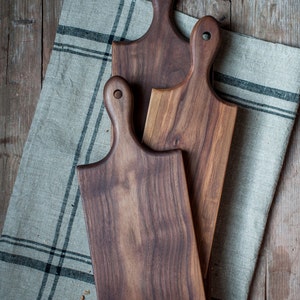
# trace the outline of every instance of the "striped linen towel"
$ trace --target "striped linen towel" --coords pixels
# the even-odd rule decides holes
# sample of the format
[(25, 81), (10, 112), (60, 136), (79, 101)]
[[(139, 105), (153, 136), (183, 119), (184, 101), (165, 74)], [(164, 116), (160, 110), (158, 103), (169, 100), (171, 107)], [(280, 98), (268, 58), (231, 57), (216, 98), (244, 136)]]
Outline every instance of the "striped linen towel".
[[(108, 153), (110, 145), (110, 121), (103, 105), (102, 90), (111, 73), (111, 44), (113, 40), (135, 40), (146, 32), (151, 22), (152, 14), (151, 2), (143, 0), (130, 1), (126, 0), (65, 0), (53, 50), (40, 99), (25, 148), (0, 241), (0, 299), (78, 299), (87, 291), (84, 299), (96, 299), (95, 289), (86, 231), (75, 169), (77, 165), (100, 160)], [(223, 45), (215, 65), (215, 88), (222, 97), (240, 106), (220, 212), (211, 263), (212, 296), (219, 299), (246, 299), (257, 258), (269, 210), (298, 106), (300, 79), (300, 50), (282, 45), (269, 43), (223, 30)], [(185, 34), (189, 34), (196, 20), (180, 13), (176, 13), (177, 24)]]

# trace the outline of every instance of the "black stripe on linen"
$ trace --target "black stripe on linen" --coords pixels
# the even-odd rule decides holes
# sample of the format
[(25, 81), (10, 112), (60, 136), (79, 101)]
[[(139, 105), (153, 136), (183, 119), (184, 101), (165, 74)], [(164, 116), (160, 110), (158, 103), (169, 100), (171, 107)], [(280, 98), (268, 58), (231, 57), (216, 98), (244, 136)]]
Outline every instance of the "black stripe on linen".
[[(80, 193), (78, 188), (76, 195), (75, 200), (71, 214), (63, 248), (64, 249), (68, 248), (69, 239), (72, 229), (74, 220), (77, 210), (80, 198)], [(114, 35), (116, 31), (124, 5), (124, 1), (121, 1), (115, 21), (112, 30), (109, 40), (108, 40), (106, 52), (109, 52), (113, 39), (115, 38)], [(128, 26), (125, 25), (122, 35), (124, 38), (127, 34), (128, 27), (132, 17), (133, 12), (135, 5), (135, 1), (133, 1), (130, 8), (126, 23)], [(54, 279), (50, 294), (48, 299), (52, 299), (55, 293), (56, 288), (59, 278), (59, 273), (57, 273)], [(98, 93), (103, 74), (106, 66), (103, 62), (98, 80), (95, 89), (95, 93)], [(103, 102), (101, 106), (100, 112), (96, 121), (96, 125), (95, 127), (97, 131), (103, 115), (104, 108), (103, 110)], [(95, 139), (93, 138), (95, 133), (94, 131), (89, 148), (89, 149), (93, 147)], [(59, 263), (59, 266), (63, 266), (64, 256), (62, 253)], [(89, 163), (89, 150), (85, 159), (85, 163)], [(81, 145), (80, 148), (81, 151)], [(78, 163), (78, 158), (77, 161)]]
[(214, 80), (226, 84), (240, 88), (246, 90), (260, 94), (261, 94), (284, 100), (297, 103), (299, 102), (300, 98), (299, 94), (286, 91), (269, 87), (257, 84), (244, 80), (220, 73), (215, 71), (214, 74)]
[(106, 34), (92, 31), (76, 27), (67, 26), (63, 25), (59, 25), (57, 29), (57, 34), (72, 36), (85, 39), (94, 41), (107, 44), (111, 44), (113, 40), (116, 41), (120, 41), (125, 39), (117, 35), (116, 37), (114, 34), (113, 39), (111, 39), (112, 32), (111, 34)]
[[(75, 172), (78, 162), (84, 141), (95, 104), (96, 100), (100, 87), (103, 76), (107, 63), (106, 61), (102, 61), (100, 70), (94, 90), (80, 137), (77, 146), (74, 157), (73, 162), (68, 181), (59, 216), (57, 223), (53, 241), (52, 244), (53, 249), (55, 249), (57, 245), (60, 233), (65, 212), (69, 198), (71, 188), (75, 176)], [(107, 42), (106, 51), (104, 52), (109, 52), (117, 28), (124, 5), (124, 0), (120, 2), (114, 22), (112, 30), (110, 35), (108, 36), (105, 35), (105, 40), (102, 42)], [(44, 271), (45, 271), (42, 283), (38, 294), (37, 299), (38, 300), (42, 299), (47, 282), (50, 270), (48, 266), (51, 266), (54, 256), (49, 254), (48, 262)], [(74, 205), (71, 214), (67, 231), (67, 236), (63, 245), (63, 249), (67, 248), (69, 240), (68, 236), (72, 228), (74, 217), (76, 213), (78, 204), (79, 194), (79, 190), (77, 190), (76, 197)], [(49, 295), (48, 299), (52, 299), (54, 295), (58, 281), (60, 273), (58, 272), (55, 277), (51, 290), (51, 294)], [(62, 265), (64, 258), (64, 253), (61, 253), (59, 265)], [(83, 34), (84, 30), (80, 30), (78, 31), (74, 30), (73, 35), (77, 32)], [(88, 33), (83, 36), (91, 38), (94, 36)], [(64, 34), (66, 33), (64, 30)]]
[[(90, 155), (93, 148), (100, 125), (103, 116), (104, 110), (104, 103), (102, 102), (99, 114), (98, 115), (91, 140), (85, 159), (85, 164), (89, 163)], [(73, 225), (73, 220), (75, 216), (78, 206), (80, 198), (80, 192), (78, 188), (77, 192), (69, 224), (67, 232), (65, 239), (64, 249), (67, 248), (69, 242), (69, 238)], [(132, 1), (127, 18), (127, 20), (124, 28), (122, 33), (122, 37), (126, 37), (128, 30), (130, 22), (131, 22), (134, 9), (135, 5), (135, 1)], [(59, 278), (59, 274), (55, 276), (55, 277), (49, 298), (52, 298), (54, 294)], [(118, 21), (116, 18), (112, 31), (115, 32), (116, 28), (117, 28), (119, 19)], [(59, 264), (60, 267), (63, 264), (64, 258), (62, 255)], [(120, 15), (122, 10), (120, 8), (119, 10), (119, 14), (117, 15)], [(108, 52), (108, 49), (105, 51)]]
[(72, 260), (90, 265), (92, 265), (90, 256), (85, 255), (71, 251), (56, 248), (54, 252), (51, 247), (47, 245), (39, 243), (29, 240), (16, 238), (5, 235), (4, 234), (1, 238), (0, 242), (2, 243), (9, 244), (14, 246), (21, 247), (28, 249), (31, 249), (39, 252), (48, 254), (52, 254), (55, 256), (59, 256), (61, 255), (55, 252), (65, 253), (65, 258)]
[[(89, 148), (88, 147), (86, 158), (86, 163), (88, 163), (89, 162), (91, 153), (94, 146), (95, 141), (100, 127), (100, 123), (104, 112), (104, 104), (103, 102), (96, 122), (96, 127), (95, 125), (94, 130)], [(122, 37), (121, 40), (125, 40), (129, 27), (130, 24), (132, 19), (133, 13), (135, 6), (135, 1), (132, 1), (130, 6), (126, 22), (125, 26), (122, 33)]]
[(0, 260), (4, 262), (27, 267), (40, 271), (44, 272), (45, 268), (49, 270), (49, 274), (55, 275), (59, 272), (60, 276), (78, 280), (84, 282), (91, 284), (94, 284), (94, 276), (91, 274), (76, 270), (69, 268), (64, 268), (52, 265), (48, 266), (45, 262), (31, 258), (0, 251)]
[[(280, 99), (292, 102), (298, 103), (300, 99), (299, 94), (286, 91), (265, 86), (257, 84), (244, 80), (228, 75), (223, 74), (219, 72), (215, 71), (214, 74), (214, 80), (243, 89), (253, 92)], [(74, 27), (59, 25), (58, 28), (57, 33), (64, 35), (68, 35), (82, 38), (104, 43), (108, 43), (112, 41), (109, 40), (110, 35), (96, 32)], [(126, 40), (123, 38), (118, 36), (114, 36), (114, 40), (117, 41)], [(129, 25), (126, 24), (125, 27)]]
[(60, 43), (54, 43), (53, 51), (54, 50), (60, 52), (64, 52), (73, 54), (81, 56), (90, 58), (101, 59), (106, 60), (110, 62), (112, 61), (111, 56), (112, 56), (111, 53), (107, 53), (102, 51), (98, 51), (82, 47), (80, 47), (68, 44)]
[(55, 41), (54, 46), (62, 47), (63, 48), (65, 47), (83, 51), (92, 53), (104, 56), (110, 57), (112, 56), (111, 53), (107, 52), (100, 51), (94, 50), (88, 48), (76, 46), (71, 44), (61, 43), (56, 42)]
[(271, 114), (285, 118), (294, 120), (296, 116), (296, 113), (292, 111), (279, 108), (274, 106), (268, 105), (261, 103), (259, 103), (249, 100), (236, 96), (225, 93), (218, 90), (216, 90), (216, 93), (229, 102), (232, 103), (239, 105), (239, 106), (266, 113)]
[(63, 49), (54, 47), (53, 50), (59, 52), (63, 52), (72, 54), (82, 56), (84, 57), (98, 59), (98, 60), (102, 59), (102, 60), (111, 62), (113, 60), (105, 57), (101, 57), (89, 54), (85, 54), (85, 53), (78, 52), (68, 49)]

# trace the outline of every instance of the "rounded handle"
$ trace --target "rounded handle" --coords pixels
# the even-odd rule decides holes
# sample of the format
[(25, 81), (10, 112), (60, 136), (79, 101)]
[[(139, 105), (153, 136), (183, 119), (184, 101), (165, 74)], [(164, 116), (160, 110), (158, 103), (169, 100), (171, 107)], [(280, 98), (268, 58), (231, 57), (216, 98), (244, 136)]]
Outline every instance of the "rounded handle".
[(173, 8), (174, 0), (152, 0), (153, 9), (154, 19), (162, 19), (166, 17), (169, 19), (173, 12)]
[(192, 56), (193, 73), (197, 73), (199, 77), (199, 72), (208, 74), (210, 70), (211, 65), (219, 47), (220, 43), (220, 31), (218, 23), (212, 16), (207, 16), (202, 18), (197, 22), (192, 31), (190, 40)]
[(132, 124), (133, 102), (133, 95), (129, 86), (126, 80), (119, 76), (114, 76), (109, 79), (105, 85), (104, 90), (104, 99), (105, 105), (111, 120), (113, 124), (114, 134), (114, 140), (119, 139), (121, 129), (123, 134), (130, 133), (132, 136)]

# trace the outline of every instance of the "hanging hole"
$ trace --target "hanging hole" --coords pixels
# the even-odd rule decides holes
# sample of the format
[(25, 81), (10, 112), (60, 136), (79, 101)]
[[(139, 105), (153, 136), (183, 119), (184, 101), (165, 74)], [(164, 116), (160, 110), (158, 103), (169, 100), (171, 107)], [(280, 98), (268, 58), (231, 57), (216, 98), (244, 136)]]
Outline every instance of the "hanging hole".
[(209, 32), (204, 32), (202, 35), (202, 39), (206, 41), (210, 40), (211, 38), (211, 33)]
[(113, 94), (116, 99), (120, 99), (122, 96), (122, 91), (120, 90), (115, 90)]

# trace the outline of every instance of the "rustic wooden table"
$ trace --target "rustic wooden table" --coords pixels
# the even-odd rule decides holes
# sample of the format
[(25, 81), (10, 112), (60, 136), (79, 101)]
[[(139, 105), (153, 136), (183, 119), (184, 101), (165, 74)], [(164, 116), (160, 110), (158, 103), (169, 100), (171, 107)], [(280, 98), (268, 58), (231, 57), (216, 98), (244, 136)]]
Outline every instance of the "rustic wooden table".
[[(63, 0), (0, 0), (0, 7), (0, 183), (0, 232), (2, 227), (23, 149), (39, 96), (52, 47)], [(300, 121), (298, 117), (295, 125), (277, 191), (272, 208), (251, 291), (250, 299), (300, 299), (300, 205), (298, 201), (300, 190), (300, 151)], [(275, 0), (271, 1), (261, 0), (246, 1), (226, 0), (180, 0), (176, 3), (178, 9), (188, 14), (198, 17), (209, 14), (214, 16), (222, 23), (223, 27), (269, 41), (300, 47), (300, 29), (298, 23), (300, 19), (300, 1), (286, 0)]]

